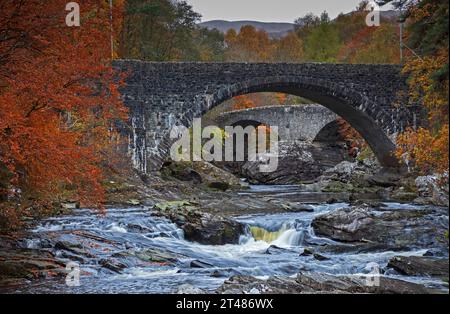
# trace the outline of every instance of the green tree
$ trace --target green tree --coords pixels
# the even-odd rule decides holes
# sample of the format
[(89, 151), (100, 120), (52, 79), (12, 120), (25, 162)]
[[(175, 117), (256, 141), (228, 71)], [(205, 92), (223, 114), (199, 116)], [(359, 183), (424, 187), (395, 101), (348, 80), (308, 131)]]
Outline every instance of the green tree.
[(320, 18), (312, 13), (308, 13), (302, 17), (299, 18), (294, 21), (295, 26), (295, 30), (297, 34), (301, 39), (305, 39), (311, 32), (314, 28), (320, 25)]
[(307, 36), (305, 44), (305, 52), (307, 60), (311, 61), (320, 62), (336, 62), (338, 54), (340, 50), (341, 44), (339, 37), (339, 33), (336, 27), (329, 21), (328, 15), (325, 11), (321, 17), (321, 23), (316, 27), (312, 29), (311, 33)]
[(192, 7), (184, 1), (156, 0), (128, 0), (126, 4), (126, 8), (120, 43), (119, 55), (123, 58), (135, 58), (147, 60), (161, 61), (174, 60), (182, 60), (186, 54), (190, 55), (195, 48), (193, 47), (192, 32), (196, 30), (196, 23), (200, 20), (200, 15), (193, 11)]
[(224, 34), (217, 30), (209, 30), (205, 28), (199, 28), (193, 32), (193, 42), (194, 50), (192, 56), (187, 56), (187, 60), (196, 61), (224, 61), (224, 53), (225, 49), (224, 38)]

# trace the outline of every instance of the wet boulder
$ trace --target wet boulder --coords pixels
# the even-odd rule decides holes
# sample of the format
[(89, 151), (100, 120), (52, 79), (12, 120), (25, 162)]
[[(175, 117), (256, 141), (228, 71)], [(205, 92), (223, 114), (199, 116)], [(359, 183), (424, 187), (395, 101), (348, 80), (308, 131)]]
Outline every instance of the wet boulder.
[(168, 218), (183, 230), (185, 239), (189, 241), (197, 242), (201, 244), (210, 245), (238, 244), (241, 235), (245, 233), (246, 227), (241, 223), (221, 216), (202, 212), (189, 202), (177, 202), (175, 206), (157, 204), (155, 207), (158, 211), (154, 214)]
[(151, 264), (166, 265), (176, 265), (181, 259), (185, 259), (186, 256), (161, 248), (156, 248), (134, 249), (135, 248), (123, 251), (117, 252), (111, 255), (111, 259), (106, 259), (102, 261), (101, 265), (112, 270), (116, 270), (120, 271), (121, 269), (134, 267)]
[(321, 254), (314, 252), (316, 251), (312, 248), (304, 248), (302, 252), (299, 255), (299, 256), (306, 257), (312, 256), (315, 260), (320, 261), (325, 261), (330, 260), (330, 258)]
[(421, 199), (425, 202), (429, 202), (436, 205), (449, 206), (449, 189), (448, 184), (444, 186), (440, 185), (441, 178), (438, 176), (422, 176), (416, 178), (415, 183), (419, 195)]
[(134, 252), (132, 254), (141, 260), (146, 262), (162, 264), (174, 264), (178, 262), (180, 258), (183, 258), (184, 256), (164, 250), (155, 248), (147, 248), (147, 249)]
[(444, 259), (440, 258), (427, 257), (419, 256), (396, 256), (389, 261), (388, 266), (390, 268), (392, 268), (402, 275), (415, 276), (423, 276), (438, 277), (443, 279), (448, 282), (449, 274), (449, 262), (448, 258)]
[(49, 252), (40, 252), (35, 250), (23, 249), (14, 249), (10, 250), (0, 250), (0, 287), (3, 282), (9, 281), (12, 279), (26, 279), (26, 280), (38, 278), (60, 276), (65, 276), (67, 272), (65, 268), (65, 264), (54, 257), (54, 255)]
[(397, 172), (385, 171), (380, 171), (368, 177), (367, 180), (369, 184), (382, 187), (396, 187), (402, 184), (401, 183), (401, 182), (404, 178), (404, 176)]
[(288, 252), (293, 252), (288, 249), (279, 247), (275, 245), (270, 245), (269, 248), (266, 249), (265, 254), (273, 255), (278, 254), (280, 254)]
[(296, 294), (301, 293), (301, 287), (299, 286), (294, 278), (284, 277), (272, 277), (267, 280), (258, 279), (252, 276), (240, 275), (236, 275), (227, 280), (217, 289), (217, 293), (222, 294)]
[[(295, 184), (312, 181), (321, 175), (328, 169), (341, 162), (347, 158), (345, 146), (337, 143), (330, 144), (325, 142), (321, 143), (318, 142), (312, 143), (305, 141), (287, 141), (283, 140), (278, 142), (278, 164), (274, 172), (261, 172), (259, 167), (267, 162), (263, 159), (256, 161), (250, 161), (242, 162), (238, 170), (239, 174), (248, 179), (250, 183), (259, 184)], [(270, 153), (266, 156), (270, 158)]]
[(208, 187), (214, 190), (224, 191), (228, 191), (226, 190), (230, 189), (230, 185), (228, 183), (224, 182), (212, 182), (208, 184)]
[(63, 240), (56, 242), (56, 243), (54, 247), (56, 250), (64, 251), (72, 253), (72, 254), (80, 256), (93, 257), (93, 255), (84, 248), (80, 243), (76, 243), (68, 241), (64, 241)]
[(382, 276), (378, 276), (374, 277), (370, 276), (349, 275), (341, 276), (337, 276), (323, 273), (307, 272), (299, 273), (296, 280), (304, 293), (315, 293), (319, 292), (324, 293), (345, 293), (364, 294), (368, 293), (373, 294), (424, 294), (438, 292), (427, 288), (421, 285), (405, 281)]
[(344, 161), (327, 170), (315, 181), (320, 182), (335, 181), (345, 183), (349, 183), (357, 181), (362, 178), (376, 170), (367, 167), (364, 163)]
[(314, 254), (313, 255), (314, 259), (318, 260), (319, 261), (325, 261), (330, 260), (330, 258), (320, 254), (316, 253)]
[(205, 294), (208, 292), (206, 291), (189, 284), (184, 284), (180, 286), (179, 286), (175, 292), (175, 294)]
[(128, 266), (116, 260), (108, 258), (107, 258), (99, 260), (99, 263), (101, 266), (112, 271), (116, 273), (120, 273)]
[(312, 227), (317, 235), (327, 237), (337, 241), (348, 242), (359, 242), (380, 243), (395, 247), (441, 247), (444, 251), (447, 246), (445, 236), (448, 226), (448, 212), (444, 209), (392, 209), (380, 211), (367, 206), (353, 207), (338, 209), (322, 215), (315, 217), (312, 223)]
[(344, 294), (348, 293), (357, 294), (416, 294), (437, 293), (441, 290), (432, 290), (418, 284), (381, 276), (377, 276), (374, 281), (372, 277), (366, 276), (351, 276), (353, 275), (338, 276), (324, 273), (310, 272), (304, 272), (298, 274), (296, 278), (286, 277), (271, 277), (267, 280), (263, 280), (248, 276), (233, 276), (218, 288), (217, 292), (223, 294), (248, 294), (252, 293), (265, 294), (304, 294), (323, 293)]
[(228, 268), (226, 269), (216, 269), (211, 272), (210, 276), (214, 278), (229, 278), (232, 276), (241, 275), (241, 273), (239, 270), (232, 268)]
[(314, 254), (314, 250), (311, 248), (304, 248), (302, 252), (301, 251), (300, 256), (312, 256)]
[(169, 162), (165, 163), (161, 171), (164, 178), (169, 179), (175, 179), (180, 181), (189, 182), (195, 185), (201, 185), (208, 188), (223, 191), (230, 189), (241, 187), (241, 182), (239, 178), (232, 174), (217, 167), (210, 163), (203, 161), (197, 161), (195, 162)]
[(203, 261), (197, 260), (193, 260), (192, 262), (191, 260), (190, 267), (193, 268), (209, 268), (213, 267), (213, 265)]
[(280, 205), (287, 211), (290, 212), (314, 212), (314, 207), (310, 205), (298, 202), (287, 202)]
[(192, 182), (196, 184), (202, 183), (202, 178), (200, 174), (184, 163), (175, 163), (169, 162), (171, 163), (165, 163), (161, 171), (162, 175), (167, 178), (173, 178), (181, 181), (188, 182)]
[(217, 245), (232, 244), (238, 244), (241, 235), (243, 235), (245, 231), (245, 226), (238, 222), (223, 217), (204, 213), (196, 212), (186, 216), (186, 222), (180, 226), (184, 232), (185, 239), (203, 244)]

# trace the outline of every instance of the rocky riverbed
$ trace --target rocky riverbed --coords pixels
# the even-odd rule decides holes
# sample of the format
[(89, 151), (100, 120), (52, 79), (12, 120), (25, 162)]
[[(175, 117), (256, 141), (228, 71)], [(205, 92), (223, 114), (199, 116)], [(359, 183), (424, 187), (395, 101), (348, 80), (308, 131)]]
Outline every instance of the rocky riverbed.
[[(99, 292), (182, 293), (189, 292), (228, 293), (442, 293), (448, 291), (448, 243), (445, 235), (449, 212), (446, 208), (393, 203), (351, 205), (347, 203), (323, 204), (297, 204), (297, 208), (269, 214), (265, 213), (235, 216), (206, 213), (197, 204), (184, 201), (159, 203), (152, 207), (110, 208), (103, 216), (93, 219), (89, 210), (75, 210), (71, 215), (44, 220), (23, 236), (17, 247), (1, 253), (2, 291), (12, 293), (30, 292), (35, 293), (95, 293)], [(257, 187), (244, 192), (256, 198), (292, 195), (294, 188), (274, 187), (263, 192)], [(66, 269), (66, 264), (76, 262), (80, 267), (80, 286), (70, 287), (65, 284), (65, 278), (70, 269)], [(420, 232), (407, 233), (405, 237), (390, 238), (399, 230), (411, 228), (417, 224), (422, 225)], [(373, 286), (370, 280), (378, 280), (379, 284)], [(434, 235), (427, 227), (435, 226)], [(396, 212), (403, 219), (393, 219)], [(390, 227), (392, 234), (386, 232), (387, 223)]]
[[(311, 184), (284, 186), (248, 186), (228, 174), (224, 180), (220, 168), (186, 165), (166, 168), (165, 179), (157, 177), (139, 187), (128, 184), (117, 189), (110, 198), (117, 200), (103, 213), (94, 214), (90, 209), (72, 209), (69, 214), (29, 223), (28, 230), (0, 237), (0, 291), (10, 293), (272, 293), (448, 293), (448, 206), (436, 205), (435, 195), (442, 201), (442, 194), (434, 192), (434, 185), (421, 182), (412, 198), (412, 189), (405, 189), (398, 176), (367, 172), (364, 165), (342, 163)], [(79, 267), (80, 285), (66, 285), (67, 274), (73, 274), (74, 266)], [(410, 201), (402, 201), (394, 195), (409, 192)], [(342, 188), (336, 190), (329, 187), (337, 185)], [(120, 204), (120, 198), (128, 205)]]

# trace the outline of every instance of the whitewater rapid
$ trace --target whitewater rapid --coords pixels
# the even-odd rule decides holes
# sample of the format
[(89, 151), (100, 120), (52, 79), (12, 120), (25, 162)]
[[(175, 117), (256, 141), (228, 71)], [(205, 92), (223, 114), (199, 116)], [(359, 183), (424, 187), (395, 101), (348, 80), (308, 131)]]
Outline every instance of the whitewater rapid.
[[(313, 212), (249, 215), (234, 218), (247, 226), (247, 232), (241, 236), (240, 244), (219, 246), (198, 244), (184, 240), (183, 231), (170, 221), (161, 217), (153, 216), (151, 208), (108, 209), (103, 216), (93, 217), (92, 212), (86, 209), (75, 210), (71, 215), (47, 219), (38, 225), (24, 242), (28, 248), (45, 250), (45, 240), (51, 238), (83, 244), (83, 248), (88, 249), (90, 255), (82, 258), (80, 264), (82, 276), (78, 287), (69, 287), (60, 281), (48, 279), (19, 288), (14, 292), (103, 293), (175, 293), (181, 285), (189, 285), (212, 292), (232, 275), (249, 275), (261, 278), (272, 276), (292, 276), (301, 271), (311, 271), (335, 274), (367, 274), (370, 270), (366, 267), (373, 262), (384, 268), (392, 257), (402, 255), (423, 255), (426, 250), (413, 250), (402, 252), (387, 251), (383, 252), (354, 254), (344, 253), (327, 253), (325, 260), (319, 260), (310, 255), (301, 255), (305, 248), (327, 245), (347, 245), (316, 236), (310, 225), (314, 217), (336, 209), (350, 206), (344, 202), (335, 204), (312, 204)], [(156, 250), (170, 256), (174, 261), (170, 263), (143, 263), (123, 253), (131, 251), (136, 255), (144, 254), (150, 250)], [(101, 260), (111, 260), (119, 257), (126, 266), (118, 273), (101, 266)], [(438, 284), (427, 278), (401, 276), (401, 279), (434, 285)], [(55, 251), (56, 255), (66, 262), (73, 261), (71, 256), (62, 251)], [(386, 204), (389, 207), (398, 208), (414, 205)], [(293, 188), (285, 187), (287, 193), (293, 193)], [(201, 264), (193, 268), (193, 262)], [(275, 192), (282, 193), (282, 189)]]

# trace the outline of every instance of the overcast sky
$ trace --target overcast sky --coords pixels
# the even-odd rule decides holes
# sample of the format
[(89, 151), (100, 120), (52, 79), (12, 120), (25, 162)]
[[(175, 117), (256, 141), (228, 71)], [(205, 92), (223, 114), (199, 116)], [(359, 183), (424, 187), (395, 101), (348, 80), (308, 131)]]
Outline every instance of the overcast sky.
[(195, 11), (202, 15), (202, 21), (216, 20), (217, 19), (234, 21), (239, 20), (253, 20), (269, 22), (292, 22), (297, 18), (309, 12), (319, 14), (325, 10), (329, 13), (331, 18), (336, 17), (340, 12), (346, 13), (355, 9), (361, 0), (185, 0), (194, 7)]

